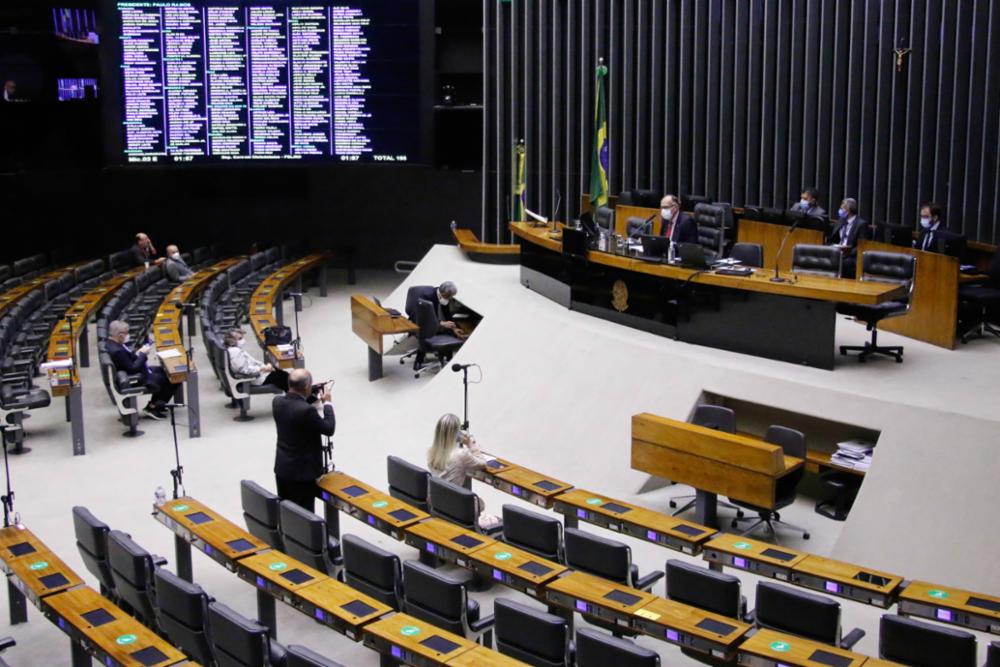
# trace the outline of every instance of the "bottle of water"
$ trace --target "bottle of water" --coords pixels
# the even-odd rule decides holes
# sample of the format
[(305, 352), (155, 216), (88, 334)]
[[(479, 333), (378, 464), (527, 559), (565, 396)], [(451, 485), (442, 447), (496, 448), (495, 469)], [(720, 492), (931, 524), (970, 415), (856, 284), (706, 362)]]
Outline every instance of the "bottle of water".
[(675, 244), (671, 241), (669, 245), (667, 261), (672, 264), (675, 262)]
[(155, 491), (154, 498), (155, 505), (158, 507), (162, 506), (166, 503), (167, 499), (167, 495), (165, 490), (162, 486), (158, 486)]

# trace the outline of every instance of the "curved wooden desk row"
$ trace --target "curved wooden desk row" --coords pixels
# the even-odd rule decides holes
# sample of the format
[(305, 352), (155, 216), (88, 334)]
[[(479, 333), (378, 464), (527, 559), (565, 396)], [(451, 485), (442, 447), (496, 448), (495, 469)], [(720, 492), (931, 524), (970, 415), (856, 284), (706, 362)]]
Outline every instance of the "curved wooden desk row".
[(493, 244), (481, 242), (472, 230), (458, 228), (453, 224), (451, 229), (454, 237), (459, 247), (471, 260), (484, 263), (501, 264), (517, 264), (520, 260), (520, 244)]
[(274, 600), (279, 599), (298, 611), (356, 641), (360, 641), (385, 656), (410, 665), (446, 665), (513, 666), (522, 664), (452, 633), (437, 628), (406, 614), (394, 612), (392, 608), (337, 580), (276, 550), (193, 498), (184, 497), (154, 507), (154, 517), (174, 532), (178, 555), (178, 575), (192, 581), (190, 550), (192, 545), (257, 589), (259, 620), (276, 635)]
[(14, 304), (34, 290), (43, 287), (47, 283), (57, 279), (64, 274), (70, 272), (88, 262), (80, 262), (51, 271), (26, 281), (15, 287), (5, 291), (0, 296), (0, 316), (4, 315)]
[(836, 309), (838, 303), (876, 305), (903, 295), (901, 286), (810, 276), (784, 275), (788, 282), (771, 282), (771, 273), (759, 269), (749, 276), (733, 276), (589, 250), (584, 257), (562, 255), (562, 235), (512, 222), (512, 232), (521, 238), (521, 283), (571, 309), (686, 342), (826, 369), (834, 368)]
[(0, 566), (8, 577), (11, 608), (11, 624), (27, 622), (25, 597), (71, 639), (72, 663), (75, 667), (90, 665), (92, 657), (105, 665), (128, 667), (166, 667), (174, 665), (198, 666), (182, 653), (96, 591), (85, 585), (82, 579), (29, 530), (15, 526), (0, 529)]
[(250, 299), (249, 316), (251, 326), (261, 347), (266, 349), (267, 358), (277, 367), (285, 369), (295, 367), (301, 359), (296, 360), (296, 351), (290, 346), (266, 346), (264, 332), (266, 328), (282, 324), (280, 313), (282, 306), (281, 299), (287, 287), (293, 282), (298, 280), (310, 270), (322, 269), (330, 259), (332, 253), (326, 252), (312, 254), (284, 265), (266, 278), (256, 289)]

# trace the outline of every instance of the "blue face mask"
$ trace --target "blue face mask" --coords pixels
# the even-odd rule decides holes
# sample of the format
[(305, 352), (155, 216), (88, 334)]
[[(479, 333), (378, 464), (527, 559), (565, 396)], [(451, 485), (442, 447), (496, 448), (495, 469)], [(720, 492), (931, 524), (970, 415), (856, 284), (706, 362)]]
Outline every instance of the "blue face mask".
[(838, 217), (842, 219), (846, 219), (848, 216), (848, 212), (844, 208), (840, 208), (838, 211)]

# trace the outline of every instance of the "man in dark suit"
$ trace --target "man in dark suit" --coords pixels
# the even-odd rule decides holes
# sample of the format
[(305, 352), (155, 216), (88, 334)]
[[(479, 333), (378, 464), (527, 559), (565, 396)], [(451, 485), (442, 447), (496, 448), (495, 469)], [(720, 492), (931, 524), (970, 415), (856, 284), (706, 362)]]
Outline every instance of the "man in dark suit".
[(148, 235), (139, 232), (136, 236), (136, 242), (130, 249), (133, 265), (137, 267), (161, 262), (156, 257), (157, 251)]
[(792, 206), (791, 210), (804, 212), (806, 215), (823, 218), (826, 217), (826, 212), (818, 203), (818, 189), (811, 187), (807, 187), (802, 190), (800, 197), (800, 201)]
[(933, 203), (924, 203), (920, 209), (920, 228), (918, 238), (914, 244), (914, 247), (925, 251), (934, 252), (938, 250), (937, 243), (939, 236), (938, 231), (945, 231), (942, 226), (942, 216), (943, 210), (940, 205)]
[(143, 412), (150, 418), (160, 420), (166, 417), (164, 405), (174, 397), (177, 388), (169, 379), (162, 367), (150, 367), (147, 363), (147, 356), (151, 346), (147, 344), (134, 351), (128, 346), (129, 338), (129, 325), (125, 322), (116, 319), (109, 324), (106, 346), (109, 355), (116, 369), (131, 375), (140, 375), (145, 386), (151, 393), (151, 400)]
[[(333, 436), (335, 429), (335, 419), (329, 384), (323, 386), (318, 395), (318, 400), (311, 402), (314, 397), (311, 373), (304, 369), (296, 369), (288, 375), (288, 393), (273, 398), (272, 409), (278, 435), (274, 468), (278, 495), (281, 499), (291, 501), (309, 511), (314, 511), (314, 501), (317, 494), (316, 480), (323, 474), (323, 436)], [(321, 403), (322, 415), (318, 412), (315, 403)]]
[(856, 259), (858, 240), (871, 238), (871, 229), (867, 222), (857, 215), (858, 207), (856, 200), (852, 198), (845, 198), (841, 203), (838, 213), (838, 220), (833, 227), (827, 241), (830, 244), (839, 246), (842, 250), (843, 260), (841, 271), (841, 277), (855, 279), (857, 258)]
[[(416, 324), (417, 318), (417, 306), (420, 300), (426, 300), (434, 305), (436, 316), (439, 322), (438, 333), (447, 334), (464, 338), (464, 334), (451, 319), (452, 301), (457, 294), (457, 287), (452, 281), (446, 281), (437, 286), (416, 286), (409, 288), (404, 309), (408, 318)], [(415, 360), (415, 368), (419, 368), (423, 363), (425, 355), (422, 351), (418, 351)]]
[(685, 243), (698, 243), (698, 230), (696, 221), (682, 212), (680, 197), (668, 193), (661, 201), (661, 235), (670, 239), (674, 244)]

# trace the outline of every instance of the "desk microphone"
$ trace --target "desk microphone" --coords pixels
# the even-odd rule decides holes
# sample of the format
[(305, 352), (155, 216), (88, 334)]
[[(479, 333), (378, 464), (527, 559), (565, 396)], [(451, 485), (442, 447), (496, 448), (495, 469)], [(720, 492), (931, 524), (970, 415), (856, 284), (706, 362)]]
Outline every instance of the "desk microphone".
[(788, 282), (789, 280), (779, 276), (779, 265), (780, 257), (787, 241), (791, 234), (799, 225), (804, 218), (796, 218), (785, 234), (779, 247), (778, 253), (775, 258), (774, 271), (774, 275), (769, 281), (777, 283)]
[(657, 217), (658, 213), (654, 213), (647, 218), (639, 228), (637, 232), (633, 233), (632, 237), (635, 238), (642, 235), (648, 235), (651, 230), (653, 220)]
[(466, 369), (477, 365), (475, 364), (460, 364), (456, 363), (452, 365), (451, 370), (454, 372), (459, 372)]

